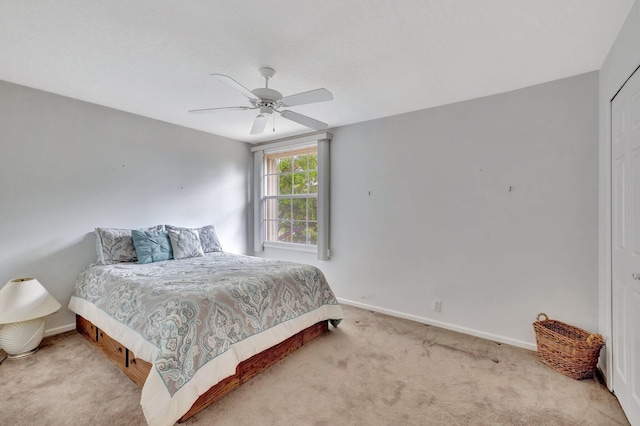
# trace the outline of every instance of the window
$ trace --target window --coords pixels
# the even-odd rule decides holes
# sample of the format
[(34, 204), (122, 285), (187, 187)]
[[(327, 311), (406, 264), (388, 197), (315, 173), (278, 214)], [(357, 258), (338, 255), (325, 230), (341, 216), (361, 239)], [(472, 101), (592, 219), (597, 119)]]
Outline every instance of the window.
[(264, 207), (263, 228), (265, 232), (265, 241), (269, 242), (273, 241), (309, 245), (317, 245), (318, 233), (317, 213), (318, 209), (317, 190), (318, 192), (317, 145), (264, 155), (263, 198)]
[(319, 260), (327, 260), (329, 256), (329, 143), (332, 135), (327, 132), (313, 135), (267, 143), (253, 147), (254, 158), (254, 249), (257, 253), (266, 247), (270, 247), (317, 252)]

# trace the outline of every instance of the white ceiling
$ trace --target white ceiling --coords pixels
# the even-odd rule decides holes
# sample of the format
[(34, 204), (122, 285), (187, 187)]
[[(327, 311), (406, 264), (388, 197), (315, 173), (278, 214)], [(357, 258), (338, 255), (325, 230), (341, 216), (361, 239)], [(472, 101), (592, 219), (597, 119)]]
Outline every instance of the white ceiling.
[(98, 1), (74, 0), (1, 0), (0, 5), (0, 79), (239, 140), (255, 142), (308, 132), (307, 128), (277, 116), (275, 134), (270, 126), (259, 138), (248, 135), (256, 111), (233, 111), (194, 115), (186, 111), (190, 109), (250, 104), (244, 97), (209, 77), (210, 73), (227, 74), (250, 89), (264, 86), (257, 69), (267, 65), (277, 70), (269, 86), (287, 95), (323, 87), (333, 92), (334, 101), (289, 108), (335, 127), (493, 94), (599, 69), (634, 0), (237, 0), (233, 1), (211, 0), (120, 0)]

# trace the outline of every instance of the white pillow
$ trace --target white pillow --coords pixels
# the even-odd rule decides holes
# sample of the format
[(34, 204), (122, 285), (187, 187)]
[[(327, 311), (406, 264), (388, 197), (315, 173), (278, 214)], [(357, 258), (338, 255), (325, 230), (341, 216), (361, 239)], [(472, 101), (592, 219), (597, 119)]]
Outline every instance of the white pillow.
[(204, 253), (200, 239), (199, 232), (194, 229), (182, 229), (178, 230), (174, 229), (169, 229), (168, 232), (173, 251), (173, 255), (175, 259), (181, 259), (193, 257), (200, 257), (204, 256)]

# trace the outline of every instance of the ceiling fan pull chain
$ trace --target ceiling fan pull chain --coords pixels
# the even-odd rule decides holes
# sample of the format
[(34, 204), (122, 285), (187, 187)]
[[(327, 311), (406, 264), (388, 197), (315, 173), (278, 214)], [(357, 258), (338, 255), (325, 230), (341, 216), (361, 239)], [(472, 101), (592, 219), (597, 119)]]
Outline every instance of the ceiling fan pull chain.
[(275, 114), (272, 114), (273, 126), (273, 131), (274, 133), (276, 129), (275, 128)]

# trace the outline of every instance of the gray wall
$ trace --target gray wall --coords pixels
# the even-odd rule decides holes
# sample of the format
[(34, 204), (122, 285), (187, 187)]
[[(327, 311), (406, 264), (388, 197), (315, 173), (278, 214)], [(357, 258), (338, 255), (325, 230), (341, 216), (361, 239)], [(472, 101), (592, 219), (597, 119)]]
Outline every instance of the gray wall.
[[(597, 329), (597, 275), (598, 153), (597, 120), (598, 73), (594, 72), (508, 93), (334, 129), (332, 147), (332, 260), (319, 263), (312, 254), (268, 249), (261, 255), (290, 259), (320, 265), (341, 301), (530, 348), (535, 347), (531, 323), (539, 311), (590, 330)], [(0, 279), (36, 275), (64, 306), (68, 302), (74, 279), (81, 267), (95, 259), (93, 227), (130, 227), (166, 223), (190, 225), (216, 224), (226, 251), (247, 252), (250, 153), (246, 144), (6, 83), (0, 83), (0, 122), (3, 153), (0, 159), (0, 197), (4, 219), (0, 225)], [(71, 323), (74, 317), (65, 309), (48, 320), (48, 329), (54, 332)], [(433, 299), (442, 300), (442, 313), (432, 311)]]
[[(599, 234), (600, 238), (599, 251), (599, 332), (605, 337), (605, 341), (609, 343), (612, 335), (611, 310), (611, 137), (611, 109), (610, 102), (615, 95), (625, 82), (640, 65), (640, 2), (636, 1), (608, 54), (601, 68), (599, 82), (599, 190)], [(612, 385), (612, 359), (611, 344), (606, 344), (605, 349), (606, 356), (600, 358), (600, 366), (606, 377), (610, 390)]]
[[(598, 72), (593, 72), (512, 92), (334, 129), (332, 145), (331, 261), (317, 262), (314, 255), (267, 249), (261, 256), (286, 258), (319, 265), (337, 294), (344, 302), (534, 349), (535, 339), (531, 324), (541, 310), (553, 317), (595, 331), (598, 326), (598, 229)], [(442, 312), (432, 311), (433, 299), (442, 300)]]
[(187, 226), (216, 225), (224, 250), (244, 254), (247, 249), (247, 214), (250, 156), (247, 144), (0, 81), (0, 287), (12, 278), (28, 276), (37, 278), (63, 306), (62, 310), (47, 319), (48, 334), (61, 331), (74, 322), (74, 315), (66, 309), (76, 276), (82, 267), (96, 260), (94, 227), (136, 228), (168, 223)]

